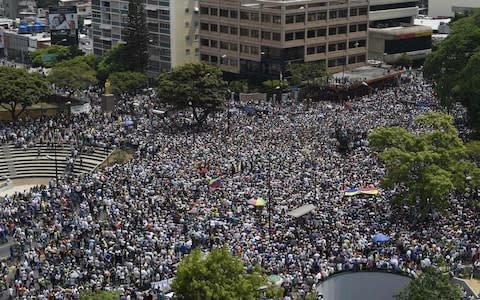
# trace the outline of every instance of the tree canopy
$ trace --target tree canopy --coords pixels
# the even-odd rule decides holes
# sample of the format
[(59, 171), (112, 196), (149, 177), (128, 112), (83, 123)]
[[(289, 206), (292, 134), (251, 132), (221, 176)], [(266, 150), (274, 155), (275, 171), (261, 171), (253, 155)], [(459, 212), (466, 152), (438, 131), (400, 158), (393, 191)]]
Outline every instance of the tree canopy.
[(209, 255), (204, 254), (198, 249), (193, 250), (188, 256), (181, 261), (178, 267), (177, 272), (172, 284), (172, 288), (176, 295), (176, 299), (185, 300), (194, 300), (198, 299), (221, 300), (226, 299), (237, 300), (252, 300), (257, 299), (257, 292), (258, 288), (266, 284), (266, 280), (258, 271), (251, 274), (246, 273), (241, 259), (233, 256), (226, 246), (225, 247), (213, 250)]
[(407, 206), (418, 211), (421, 215), (426, 216), (434, 210), (444, 213), (449, 206), (449, 193), (472, 186), (478, 186), (480, 179), (480, 171), (476, 164), (469, 159), (469, 154), (452, 123), (452, 117), (442, 113), (432, 112), (417, 119), (416, 123), (424, 130), (418, 134), (413, 134), (402, 128), (377, 128), (369, 136), (369, 142), (372, 149), (380, 153), (379, 158), (385, 163), (386, 173), (382, 181), (382, 187), (394, 189), (396, 193), (392, 199), (394, 204), (401, 206)]
[(71, 58), (72, 54), (70, 49), (67, 47), (59, 45), (53, 45), (46, 48), (38, 48), (30, 54), (32, 61), (32, 65), (35, 67), (40, 67), (40, 66), (49, 68), (64, 60)]
[(95, 59), (90, 56), (79, 56), (72, 59), (64, 61), (59, 63), (51, 69), (47, 77), (50, 82), (58, 86), (75, 90), (87, 88), (89, 85), (96, 84), (97, 82), (95, 67)]
[(299, 98), (314, 98), (314, 99), (318, 98), (321, 91), (327, 84), (328, 74), (326, 70), (325, 64), (320, 62), (311, 62), (307, 63), (290, 63), (288, 66), (288, 70), (291, 75), (291, 80), (293, 84), (301, 88)]
[(97, 67), (97, 79), (102, 83), (106, 81), (110, 74), (118, 72), (122, 72), (129, 71), (129, 67), (128, 60), (129, 62), (128, 54), (126, 46), (122, 44), (118, 44), (110, 50), (103, 55)]
[(452, 23), (452, 28), (451, 32), (426, 59), (424, 67), (424, 73), (426, 77), (433, 80), (435, 90), (443, 106), (450, 109), (457, 101), (461, 102), (468, 110), (470, 126), (478, 132), (480, 129), (480, 72), (480, 47), (477, 46), (480, 39), (480, 10), (475, 10), (472, 15), (459, 19)]
[(448, 275), (442, 273), (438, 270), (430, 266), (426, 271), (422, 273), (419, 277), (411, 281), (406, 288), (395, 296), (397, 300), (422, 300), (429, 299), (446, 300), (461, 299), (462, 294), (460, 288), (452, 284)]
[(112, 86), (112, 90), (113, 94), (121, 94), (125, 93), (130, 94), (135, 94), (142, 89), (146, 88), (148, 85), (148, 79), (145, 74), (137, 72), (125, 71), (127, 72), (118, 72), (110, 74), (109, 79)]
[(148, 62), (148, 41), (149, 41), (145, 10), (142, 0), (129, 0), (128, 23), (127, 27), (126, 46), (127, 52), (129, 55), (128, 61), (130, 66), (128, 70), (138, 72), (143, 72), (147, 66)]
[(195, 119), (199, 123), (205, 123), (209, 114), (223, 108), (225, 100), (226, 84), (222, 79), (222, 72), (216, 67), (204, 62), (186, 64), (172, 69), (171, 71), (160, 73), (158, 77), (158, 85), (156, 89), (161, 101), (172, 105), (178, 109), (182, 109), (191, 108)]
[(18, 69), (0, 66), (0, 106), (8, 110), (11, 114), (14, 121), (25, 111), (28, 106), (38, 102), (42, 98), (51, 95), (51, 90), (47, 81), (38, 73), (30, 73), (23, 69)]

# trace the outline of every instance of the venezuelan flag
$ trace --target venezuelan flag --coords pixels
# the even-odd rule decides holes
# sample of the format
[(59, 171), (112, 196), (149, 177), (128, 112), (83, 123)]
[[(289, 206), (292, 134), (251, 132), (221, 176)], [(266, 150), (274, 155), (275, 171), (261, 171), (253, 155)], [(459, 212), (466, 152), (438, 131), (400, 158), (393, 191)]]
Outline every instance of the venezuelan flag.
[(361, 187), (359, 188), (353, 188), (345, 190), (344, 193), (345, 196), (366, 195), (373, 195), (375, 196), (379, 194), (379, 192), (377, 188), (373, 187)]
[(221, 188), (222, 184), (221, 183), (221, 177), (217, 177), (210, 180), (208, 184), (209, 190), (211, 192), (212, 192), (220, 188)]

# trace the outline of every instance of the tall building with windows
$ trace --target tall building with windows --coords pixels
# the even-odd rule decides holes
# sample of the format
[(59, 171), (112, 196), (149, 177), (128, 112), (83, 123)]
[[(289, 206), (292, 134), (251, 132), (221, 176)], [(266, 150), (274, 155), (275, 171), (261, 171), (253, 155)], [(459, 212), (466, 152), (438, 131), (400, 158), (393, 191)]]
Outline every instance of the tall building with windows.
[[(146, 75), (153, 77), (163, 70), (168, 70), (176, 66), (199, 60), (198, 38), (199, 16), (198, 2), (194, 0), (144, 0), (144, 5), (146, 12), (149, 35), (149, 61)], [(93, 51), (95, 55), (102, 55), (117, 44), (125, 42), (126, 32), (128, 21), (128, 0), (92, 0), (92, 23)]]
[(222, 70), (230, 73), (234, 77), (279, 78), (280, 74), (286, 71), (288, 63), (323, 62), (331, 73), (364, 65), (366, 61), (368, 17), (368, 0), (200, 0), (200, 59), (218, 65)]

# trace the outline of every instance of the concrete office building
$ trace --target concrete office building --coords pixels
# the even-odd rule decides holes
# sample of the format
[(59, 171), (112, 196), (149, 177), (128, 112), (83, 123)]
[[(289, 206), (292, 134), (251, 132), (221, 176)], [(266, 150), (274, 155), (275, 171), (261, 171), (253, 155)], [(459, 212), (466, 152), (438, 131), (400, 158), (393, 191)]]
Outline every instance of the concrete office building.
[(467, 11), (471, 10), (475, 8), (480, 8), (480, 1), (478, 0), (429, 0), (428, 7), (428, 17), (438, 18), (453, 17), (458, 13), (463, 13)]
[(370, 0), (369, 19), (369, 48), (368, 55), (369, 59), (384, 61), (388, 63), (392, 63), (402, 55), (407, 54), (414, 60), (424, 59), (431, 51), (432, 37), (432, 29), (427, 26), (418, 26), (414, 25), (414, 20), (418, 13), (417, 1), (411, 0)]
[[(194, 0), (144, 0), (145, 6), (149, 36), (149, 61), (147, 75), (153, 77), (163, 70), (168, 70), (172, 68), (189, 62), (198, 61), (199, 57), (198, 29), (199, 25), (198, 2)], [(92, 20), (93, 54), (102, 55), (117, 44), (124, 43), (126, 34), (125, 30), (128, 23), (128, 0), (92, 0)]]
[(367, 48), (368, 0), (205, 0), (200, 0), (200, 59), (215, 64), (234, 77), (278, 78), (290, 62), (324, 62), (330, 73), (365, 65)]
[(78, 15), (84, 18), (91, 18), (91, 0), (60, 0), (59, 2), (59, 6), (76, 6)]
[(36, 1), (34, 0), (0, 0), (0, 9), (1, 17), (12, 19), (20, 18), (21, 19), (26, 19), (30, 21), (34, 21), (33, 20), (37, 14)]

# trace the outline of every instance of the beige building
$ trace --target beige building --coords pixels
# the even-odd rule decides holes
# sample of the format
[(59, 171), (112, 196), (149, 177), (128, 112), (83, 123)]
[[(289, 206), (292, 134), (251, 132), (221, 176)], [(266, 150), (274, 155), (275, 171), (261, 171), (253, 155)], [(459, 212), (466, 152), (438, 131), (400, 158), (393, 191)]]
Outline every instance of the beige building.
[(234, 76), (247, 77), (251, 76), (276, 78), (285, 71), (289, 62), (324, 62), (330, 72), (336, 72), (365, 65), (367, 48), (368, 10), (368, 0), (204, 0), (200, 0), (200, 59), (218, 65), (223, 70), (230, 73)]

